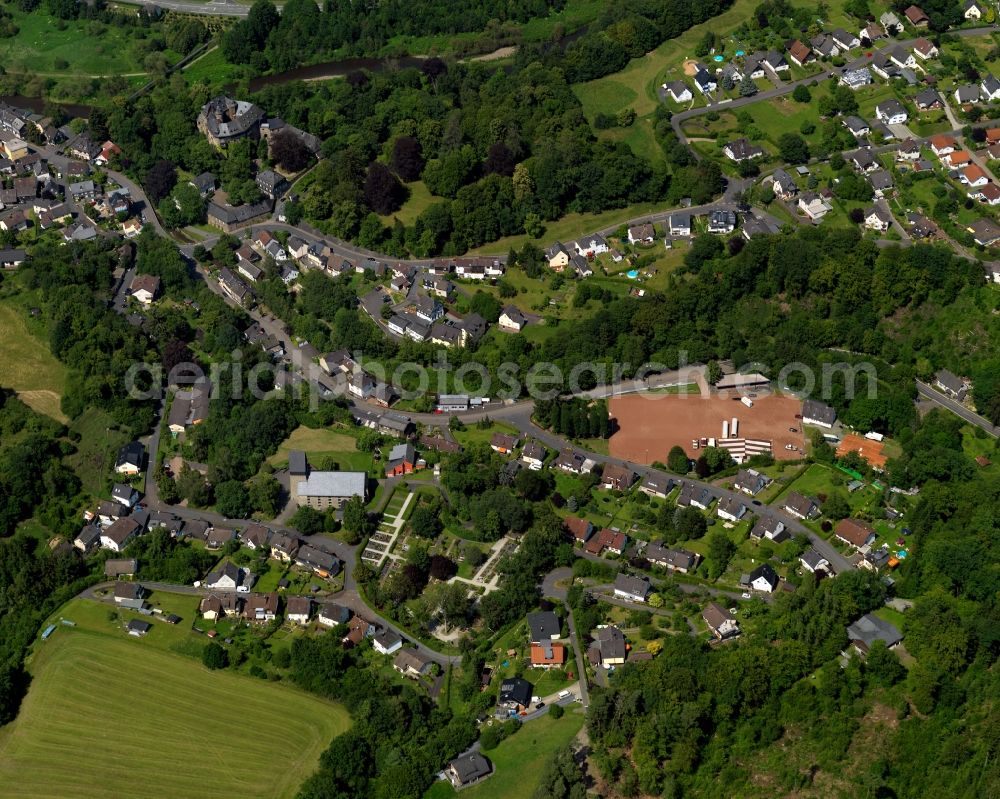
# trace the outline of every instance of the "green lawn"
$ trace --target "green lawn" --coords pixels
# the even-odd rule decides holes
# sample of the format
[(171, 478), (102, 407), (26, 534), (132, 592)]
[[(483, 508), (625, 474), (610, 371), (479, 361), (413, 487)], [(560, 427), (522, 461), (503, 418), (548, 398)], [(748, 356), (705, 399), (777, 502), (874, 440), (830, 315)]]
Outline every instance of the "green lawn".
[[(570, 711), (558, 720), (553, 720), (548, 714), (525, 724), (519, 731), (505, 740), (495, 749), (483, 753), (493, 765), (494, 773), (483, 782), (462, 790), (460, 794), (463, 799), (513, 799), (517, 797), (531, 797), (539, 783), (543, 768), (554, 752), (570, 743), (582, 727), (584, 719), (582, 713)], [(457, 795), (449, 782), (438, 782), (424, 795), (424, 799), (444, 799)]]
[(423, 182), (419, 180), (405, 185), (411, 194), (399, 211), (380, 217), (383, 223), (391, 226), (397, 217), (405, 226), (412, 226), (420, 214), (435, 202), (446, 202), (446, 198), (434, 197)]
[(0, 386), (15, 390), (23, 401), (35, 410), (63, 422), (68, 421), (59, 406), (65, 384), (67, 369), (52, 354), (47, 343), (40, 335), (44, 332), (29, 330), (29, 322), (24, 311), (9, 301), (0, 301)]
[(80, 478), (84, 489), (94, 496), (102, 498), (106, 496), (108, 483), (111, 479), (113, 466), (119, 450), (130, 438), (116, 428), (110, 415), (98, 409), (89, 408), (73, 422), (70, 429), (80, 435), (80, 440), (75, 444), (77, 451), (67, 457), (67, 462)]
[(463, 447), (467, 447), (483, 443), (488, 444), (495, 433), (516, 434), (517, 432), (516, 428), (506, 424), (494, 422), (488, 427), (484, 429), (473, 423), (467, 424), (464, 430), (454, 430), (453, 434), (455, 438)]
[(230, 64), (225, 58), (220, 48), (216, 47), (193, 61), (181, 70), (190, 84), (201, 82), (214, 85), (231, 79), (244, 68)]
[(370, 453), (358, 451), (355, 437), (326, 428), (311, 428), (300, 426), (280, 445), (276, 453), (267, 460), (273, 466), (287, 464), (289, 452), (293, 450), (300, 450), (306, 453), (312, 467), (325, 469), (324, 460), (331, 460), (336, 462), (342, 470), (361, 470), (368, 471), (372, 466), (372, 457)]
[(37, 643), (30, 667), (33, 682), (16, 720), (0, 732), (0, 783), (8, 796), (140, 799), (152, 796), (192, 797), (235, 796), (269, 799), (294, 796), (303, 779), (315, 770), (320, 755), (333, 737), (347, 730), (351, 719), (343, 708), (291, 688), (225, 671), (208, 671), (198, 661), (158, 649), (150, 643), (157, 629), (144, 639), (132, 639), (119, 629), (107, 634), (60, 626), (49, 640)]
[[(25, 14), (12, 5), (6, 8), (20, 31), (13, 38), (0, 40), (0, 61), (7, 72), (35, 75), (125, 75), (145, 72), (138, 40), (131, 36), (128, 28), (120, 28), (93, 21), (80, 20), (60, 21), (40, 9)], [(179, 58), (176, 54), (168, 54), (168, 61), (173, 62)]]

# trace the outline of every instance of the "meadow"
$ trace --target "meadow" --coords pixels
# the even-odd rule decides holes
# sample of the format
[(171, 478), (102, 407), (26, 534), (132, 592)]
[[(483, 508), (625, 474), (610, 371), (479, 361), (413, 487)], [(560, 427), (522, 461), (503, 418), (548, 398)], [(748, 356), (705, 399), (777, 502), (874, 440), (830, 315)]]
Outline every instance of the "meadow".
[(293, 797), (302, 780), (316, 768), (320, 755), (332, 738), (346, 730), (351, 722), (344, 708), (287, 687), (223, 671), (208, 671), (198, 661), (148, 646), (146, 641), (129, 639), (121, 629), (109, 635), (60, 626), (48, 641), (39, 643), (30, 668), (34, 680), (16, 720), (0, 732), (0, 787), (0, 797), (129, 797), (172, 796)]
[(65, 386), (66, 368), (51, 353), (45, 341), (32, 333), (20, 308), (6, 301), (0, 301), (0, 386), (15, 390), (23, 401), (35, 410), (63, 422), (68, 421), (60, 408), (60, 400)]
[(287, 464), (289, 452), (293, 450), (305, 451), (313, 468), (320, 468), (322, 459), (331, 459), (337, 462), (340, 468), (346, 470), (369, 470), (372, 465), (372, 457), (369, 453), (358, 451), (354, 437), (325, 428), (310, 428), (300, 426), (280, 445), (276, 453), (267, 460), (273, 466)]

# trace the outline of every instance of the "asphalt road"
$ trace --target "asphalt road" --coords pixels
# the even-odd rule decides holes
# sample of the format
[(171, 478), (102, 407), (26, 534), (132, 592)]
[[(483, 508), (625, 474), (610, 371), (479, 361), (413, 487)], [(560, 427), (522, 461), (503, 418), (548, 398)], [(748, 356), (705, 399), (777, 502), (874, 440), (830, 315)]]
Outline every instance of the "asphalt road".
[(965, 406), (950, 398), (923, 382), (916, 380), (916, 387), (920, 396), (955, 414), (964, 420), (982, 429), (994, 437), (1000, 436), (1000, 427), (995, 426), (983, 417), (969, 410)]

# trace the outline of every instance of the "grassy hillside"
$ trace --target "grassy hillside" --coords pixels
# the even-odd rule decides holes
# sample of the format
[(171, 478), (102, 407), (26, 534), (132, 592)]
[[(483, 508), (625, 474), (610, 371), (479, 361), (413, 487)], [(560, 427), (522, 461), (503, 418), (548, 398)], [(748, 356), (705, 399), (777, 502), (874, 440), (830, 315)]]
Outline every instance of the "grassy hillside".
[(38, 412), (43, 413), (62, 422), (67, 421), (60, 409), (60, 399), (65, 385), (66, 369), (51, 353), (46, 343), (31, 333), (21, 310), (8, 302), (0, 302), (0, 385), (15, 390), (23, 401)]
[[(284, 686), (223, 671), (210, 672), (197, 661), (152, 646), (150, 641), (131, 639), (120, 628), (109, 634), (62, 627), (47, 641), (41, 643), (31, 667), (33, 682), (16, 721), (0, 732), (0, 797), (137, 797), (233, 797), (269, 799), (293, 796), (303, 778), (314, 771), (320, 755), (332, 738), (346, 730), (350, 722), (345, 709)], [(167, 626), (154, 621), (154, 628)]]

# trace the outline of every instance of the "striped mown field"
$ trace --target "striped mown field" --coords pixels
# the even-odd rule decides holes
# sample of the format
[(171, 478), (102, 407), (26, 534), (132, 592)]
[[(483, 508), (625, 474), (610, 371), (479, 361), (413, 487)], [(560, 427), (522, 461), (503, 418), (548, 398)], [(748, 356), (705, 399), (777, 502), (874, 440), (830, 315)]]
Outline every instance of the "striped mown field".
[(157, 797), (192, 799), (227, 797), (274, 799), (293, 796), (301, 783), (315, 770), (322, 750), (351, 724), (344, 708), (283, 685), (223, 671), (209, 671), (196, 660), (152, 647), (141, 640), (61, 627), (46, 641), (39, 643), (31, 667), (32, 683), (17, 720), (0, 731), (0, 796), (27, 799), (58, 797), (123, 799)]

